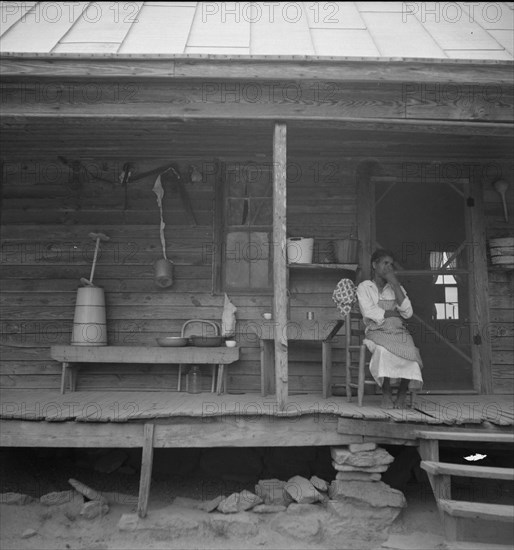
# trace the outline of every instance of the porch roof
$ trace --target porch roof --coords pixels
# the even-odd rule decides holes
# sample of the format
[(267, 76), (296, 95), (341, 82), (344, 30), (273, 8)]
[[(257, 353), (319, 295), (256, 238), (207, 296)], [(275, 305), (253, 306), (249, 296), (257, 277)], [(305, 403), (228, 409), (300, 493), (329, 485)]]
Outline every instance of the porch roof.
[(226, 55), (236, 58), (247, 56), (359, 57), (364, 58), (397, 59), (512, 60), (514, 51), (513, 3), (337, 2), (317, 3), (172, 2), (91, 2), (2, 2), (2, 33), (0, 37), (0, 50), (4, 52), (52, 54), (129, 54)]

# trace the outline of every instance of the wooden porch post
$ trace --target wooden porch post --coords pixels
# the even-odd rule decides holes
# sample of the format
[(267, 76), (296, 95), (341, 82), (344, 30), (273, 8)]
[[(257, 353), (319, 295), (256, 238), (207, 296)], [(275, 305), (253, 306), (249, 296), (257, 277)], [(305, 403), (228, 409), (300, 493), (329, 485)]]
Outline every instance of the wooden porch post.
[(142, 457), (140, 480), (139, 494), (137, 510), (139, 517), (145, 518), (147, 514), (149, 496), (150, 492), (151, 478), (153, 462), (153, 447), (154, 427), (154, 423), (146, 423), (144, 426), (143, 440)]
[(380, 167), (376, 161), (366, 160), (368, 161), (362, 161), (357, 165), (355, 173), (357, 193), (357, 211), (358, 237), (361, 244), (360, 259), (360, 270), (358, 282), (362, 280), (369, 279), (371, 275), (370, 260), (375, 245), (374, 208), (374, 188), (371, 184), (371, 177), (379, 172)]
[(288, 392), (288, 367), (287, 316), (288, 306), (286, 252), (286, 164), (287, 158), (286, 123), (275, 123), (273, 145), (273, 207), (274, 211), (273, 224), (273, 242), (274, 246), (273, 267), (273, 283), (274, 289), (273, 312), (275, 324), (275, 376), (276, 396), (279, 410), (284, 410), (287, 402)]
[(470, 262), (472, 262), (471, 271), (473, 279), (473, 287), (474, 291), (470, 301), (470, 307), (474, 308), (475, 319), (479, 324), (473, 331), (473, 373), (474, 387), (484, 394), (493, 394), (491, 345), (489, 339), (489, 300), (486, 243), (486, 233), (483, 214), (482, 182), (478, 181), (476, 175), (470, 179), (470, 196), (468, 200), (470, 231), (467, 235), (471, 235), (471, 250), (469, 250)]

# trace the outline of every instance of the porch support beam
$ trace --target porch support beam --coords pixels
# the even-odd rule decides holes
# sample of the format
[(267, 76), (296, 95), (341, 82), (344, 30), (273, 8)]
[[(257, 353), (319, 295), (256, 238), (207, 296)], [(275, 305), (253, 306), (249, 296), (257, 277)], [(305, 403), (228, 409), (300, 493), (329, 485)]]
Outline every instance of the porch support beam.
[(470, 182), (470, 197), (468, 201), (469, 215), (467, 219), (469, 224), (468, 233), (471, 237), (471, 248), (468, 252), (470, 258), (468, 261), (472, 262), (471, 276), (474, 280), (472, 286), (475, 290), (472, 295), (470, 304), (474, 311), (474, 319), (478, 321), (478, 326), (473, 330), (472, 339), (472, 353), (475, 357), (473, 363), (473, 379), (474, 387), (482, 394), (493, 394), (492, 373), (492, 359), (490, 338), (488, 332), (490, 327), (488, 277), (486, 249), (486, 231), (483, 216), (484, 210), (482, 184), (474, 175)]
[[(218, 56), (214, 58), (204, 55), (184, 57), (180, 55), (138, 55), (94, 56), (88, 53), (64, 54), (4, 53), (1, 57), (3, 77), (18, 76), (55, 79), (72, 78), (87, 78), (128, 79), (132, 81), (138, 78), (152, 79), (227, 78), (243, 78), (248, 81), (260, 79), (283, 79), (285, 74), (292, 79), (298, 78), (320, 80), (326, 79), (331, 82), (344, 81), (400, 82), (407, 83), (406, 93), (413, 93), (423, 83), (428, 83), (433, 87), (436, 82), (444, 93), (456, 93), (456, 84), (491, 85), (490, 89), (477, 89), (481, 95), (492, 96), (497, 88), (491, 87), (503, 84), (511, 85), (511, 61), (479, 61), (475, 62), (445, 59), (433, 60), (402, 60), (388, 58), (357, 60), (311, 57), (303, 59), (278, 56), (274, 58), (267, 56)], [(441, 85), (445, 82), (452, 83), (452, 88), (447, 90)]]
[(141, 468), (139, 494), (137, 510), (139, 517), (143, 518), (147, 515), (149, 495), (150, 495), (151, 476), (153, 464), (154, 438), (154, 423), (148, 423), (144, 425), (144, 430)]
[(273, 252), (273, 283), (274, 289), (273, 310), (275, 325), (275, 383), (278, 408), (282, 411), (286, 408), (288, 393), (288, 346), (286, 329), (287, 323), (288, 301), (287, 284), (286, 245), (286, 175), (287, 153), (287, 133), (286, 124), (277, 122), (274, 127), (273, 148)]

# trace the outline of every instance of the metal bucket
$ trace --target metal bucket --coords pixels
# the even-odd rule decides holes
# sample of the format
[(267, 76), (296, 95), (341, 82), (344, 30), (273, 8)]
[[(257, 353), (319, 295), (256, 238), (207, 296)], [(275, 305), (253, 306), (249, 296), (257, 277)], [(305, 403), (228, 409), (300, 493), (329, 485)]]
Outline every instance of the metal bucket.
[(334, 247), (337, 263), (346, 264), (353, 264), (358, 263), (359, 255), (359, 246), (360, 242), (356, 239), (345, 239), (341, 240), (336, 240), (334, 243)]
[(293, 237), (287, 239), (287, 261), (291, 263), (308, 264), (312, 263), (313, 250), (314, 238), (309, 238)]
[(79, 345), (102, 346), (107, 345), (107, 334), (104, 290), (100, 287), (88, 286), (79, 288), (77, 292), (75, 311), (71, 345)]

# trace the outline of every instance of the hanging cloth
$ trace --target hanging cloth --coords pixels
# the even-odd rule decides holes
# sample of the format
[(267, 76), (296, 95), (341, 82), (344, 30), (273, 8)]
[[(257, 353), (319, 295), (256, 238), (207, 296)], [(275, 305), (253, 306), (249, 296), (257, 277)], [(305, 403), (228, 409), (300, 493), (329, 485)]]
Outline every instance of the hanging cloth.
[(160, 213), (160, 238), (163, 254), (164, 259), (167, 259), (166, 250), (165, 238), (164, 233), (165, 224), (163, 220), (162, 201), (164, 194), (164, 192), (161, 181), (161, 174), (159, 174), (155, 182), (153, 187), (153, 191), (156, 195), (157, 199), (157, 203), (159, 207)]

